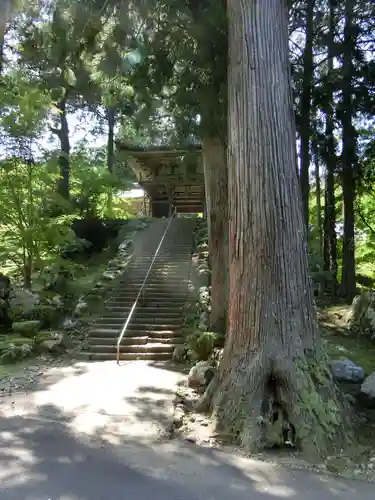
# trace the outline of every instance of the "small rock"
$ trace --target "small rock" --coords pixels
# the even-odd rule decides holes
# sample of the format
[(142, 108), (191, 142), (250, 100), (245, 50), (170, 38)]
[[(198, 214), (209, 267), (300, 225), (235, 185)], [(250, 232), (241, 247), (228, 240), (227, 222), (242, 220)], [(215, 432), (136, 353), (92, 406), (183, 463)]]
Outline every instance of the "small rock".
[(201, 387), (207, 385), (215, 374), (215, 369), (209, 361), (201, 361), (191, 368), (188, 377), (188, 385), (191, 387)]
[(88, 310), (88, 304), (82, 300), (78, 302), (74, 310), (74, 313), (72, 313), (76, 316), (78, 316), (84, 313)]
[(180, 411), (176, 411), (174, 416), (173, 423), (175, 428), (180, 428), (183, 424), (184, 416), (184, 412)]
[(375, 408), (375, 372), (373, 372), (364, 381), (361, 386), (360, 392), (358, 395), (358, 400), (364, 407), (371, 408)]
[(30, 291), (26, 289), (15, 286), (11, 290), (9, 302), (11, 309), (15, 308), (19, 308), (25, 314), (29, 313), (40, 303), (40, 299), (39, 295), (35, 294)]
[(189, 442), (190, 443), (195, 444), (197, 440), (195, 436), (190, 435), (185, 437), (185, 441)]
[(174, 348), (172, 359), (177, 363), (180, 363), (186, 360), (187, 354), (187, 349), (185, 345), (181, 344), (181, 345), (176, 346), (175, 350)]
[(63, 323), (62, 327), (63, 329), (68, 331), (76, 329), (78, 326), (78, 321), (74, 319), (70, 318), (66, 318)]
[(331, 368), (332, 374), (335, 380), (345, 382), (351, 382), (355, 383), (362, 382), (365, 376), (363, 368), (357, 365), (349, 359), (342, 360), (332, 360), (330, 364)]
[(107, 280), (115, 280), (117, 276), (117, 273), (115, 272), (110, 271), (106, 270), (102, 275), (103, 278)]

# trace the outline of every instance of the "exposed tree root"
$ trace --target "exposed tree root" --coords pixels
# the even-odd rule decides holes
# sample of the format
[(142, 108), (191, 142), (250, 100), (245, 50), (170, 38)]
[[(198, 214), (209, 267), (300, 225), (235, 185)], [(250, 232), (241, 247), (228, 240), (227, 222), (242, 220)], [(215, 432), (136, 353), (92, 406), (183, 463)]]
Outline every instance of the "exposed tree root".
[(211, 411), (216, 418), (218, 430), (235, 436), (239, 443), (249, 451), (257, 451), (268, 447), (289, 445), (311, 454), (316, 452), (320, 455), (346, 447), (352, 440), (350, 425), (345, 418), (345, 406), (333, 381), (324, 352), (320, 350), (313, 355), (289, 359), (285, 357), (269, 357), (263, 352), (252, 352), (250, 357), (245, 354), (236, 359), (232, 359), (229, 367), (220, 367), (218, 377), (211, 382), (198, 405), (200, 411)]

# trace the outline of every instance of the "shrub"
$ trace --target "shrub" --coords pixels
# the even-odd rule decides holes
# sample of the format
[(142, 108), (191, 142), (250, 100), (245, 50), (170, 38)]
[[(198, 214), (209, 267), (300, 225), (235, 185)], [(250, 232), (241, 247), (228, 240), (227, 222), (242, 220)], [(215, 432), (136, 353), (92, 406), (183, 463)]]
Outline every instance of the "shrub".
[(0, 362), (5, 363), (10, 363), (18, 361), (28, 357), (33, 353), (34, 349), (34, 345), (31, 343), (25, 343), (18, 345), (15, 343), (9, 343), (6, 347), (2, 349), (0, 356)]
[(188, 338), (188, 345), (193, 354), (194, 358), (200, 361), (204, 361), (209, 359), (213, 353), (215, 347), (218, 341), (218, 334), (211, 332), (207, 332), (197, 331)]
[(30, 319), (34, 320), (38, 320), (40, 323), (40, 327), (45, 328), (53, 327), (59, 317), (59, 313), (55, 306), (47, 304), (40, 304), (35, 307), (30, 316)]
[(15, 332), (19, 333), (23, 336), (28, 337), (34, 337), (40, 328), (41, 324), (39, 320), (28, 320), (30, 321), (25, 321), (17, 322), (13, 323), (12, 327)]

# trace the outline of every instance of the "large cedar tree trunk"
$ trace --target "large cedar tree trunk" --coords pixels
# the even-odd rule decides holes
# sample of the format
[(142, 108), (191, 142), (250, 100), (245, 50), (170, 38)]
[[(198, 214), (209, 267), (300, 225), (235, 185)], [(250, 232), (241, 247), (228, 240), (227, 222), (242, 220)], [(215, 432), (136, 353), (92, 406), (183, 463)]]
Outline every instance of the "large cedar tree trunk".
[(335, 24), (336, 0), (330, 0), (329, 7), (329, 17), (327, 39), (328, 67), (328, 78), (326, 86), (326, 102), (325, 111), (326, 127), (325, 125), (326, 138), (324, 154), (324, 158), (326, 166), (325, 187), (324, 224), (324, 244), (323, 248), (324, 262), (324, 269), (327, 274), (325, 286), (325, 291), (328, 295), (335, 296), (337, 292), (337, 244), (336, 221), (335, 175), (337, 166), (336, 145), (334, 134), (334, 104), (333, 100), (334, 94), (333, 88), (334, 82), (334, 58), (335, 48), (334, 44), (335, 32)]
[(300, 178), (302, 197), (302, 204), (304, 217), (307, 230), (309, 222), (309, 195), (310, 191), (309, 180), (309, 171), (311, 155), (310, 154), (311, 126), (311, 105), (313, 78), (313, 70), (314, 72), (313, 61), (314, 12), (315, 0), (306, 0), (305, 45), (303, 55), (304, 62), (303, 67), (303, 84), (301, 102), (301, 118), (300, 135), (301, 139), (300, 156), (301, 161)]
[(354, 24), (354, 13), (355, 2), (352, 0), (346, 0), (345, 5), (344, 52), (343, 57), (343, 79), (342, 116), (343, 150), (342, 157), (343, 161), (342, 172), (343, 199), (344, 213), (343, 247), (342, 266), (342, 294), (350, 303), (356, 294), (355, 255), (355, 217), (354, 213), (355, 191), (355, 169), (357, 161), (356, 146), (356, 131), (353, 125), (354, 111), (353, 95), (354, 95), (353, 81), (354, 73), (353, 61), (356, 48), (356, 28)]
[(208, 137), (203, 137), (203, 159), (205, 183), (207, 217), (211, 274), (211, 316), (210, 321), (212, 330), (219, 333), (225, 333), (228, 301), (228, 181), (226, 152), (226, 146), (220, 138)]
[(229, 309), (228, 332), (218, 375), (210, 384), (202, 401), (202, 408), (208, 405), (213, 411), (220, 429), (233, 433), (246, 448), (253, 449), (266, 444), (274, 426), (270, 424), (275, 411), (296, 434), (295, 441), (302, 446), (313, 446), (315, 450), (325, 451), (337, 436), (346, 441), (342, 417), (343, 409), (320, 340), (308, 274), (308, 259), (300, 192), (296, 169), (295, 123), (293, 113), (288, 54), (287, 8), (284, 0), (228, 0), (229, 36), (229, 112), (228, 170), (229, 174)]

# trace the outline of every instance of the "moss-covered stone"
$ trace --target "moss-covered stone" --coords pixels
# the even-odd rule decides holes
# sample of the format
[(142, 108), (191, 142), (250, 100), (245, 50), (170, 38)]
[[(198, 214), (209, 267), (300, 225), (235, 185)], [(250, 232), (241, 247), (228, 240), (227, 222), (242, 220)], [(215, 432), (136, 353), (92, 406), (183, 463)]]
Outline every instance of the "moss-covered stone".
[(33, 312), (33, 319), (40, 321), (42, 327), (47, 328), (53, 326), (59, 317), (59, 311), (53, 305), (45, 304), (39, 304)]
[(26, 337), (34, 337), (39, 330), (41, 326), (41, 322), (38, 320), (28, 320), (30, 321), (25, 321), (17, 322), (13, 323), (12, 327), (14, 331)]

